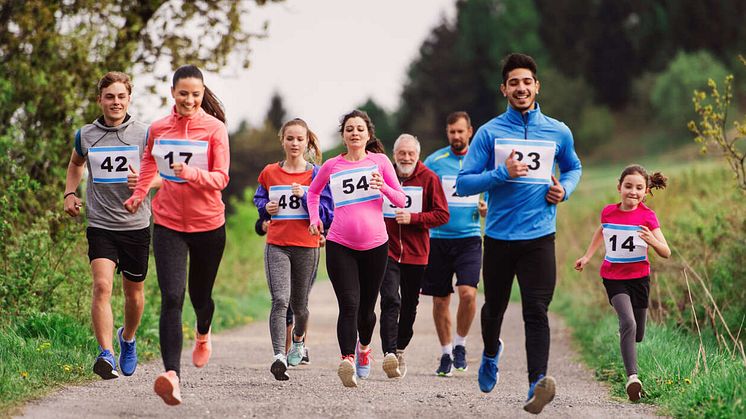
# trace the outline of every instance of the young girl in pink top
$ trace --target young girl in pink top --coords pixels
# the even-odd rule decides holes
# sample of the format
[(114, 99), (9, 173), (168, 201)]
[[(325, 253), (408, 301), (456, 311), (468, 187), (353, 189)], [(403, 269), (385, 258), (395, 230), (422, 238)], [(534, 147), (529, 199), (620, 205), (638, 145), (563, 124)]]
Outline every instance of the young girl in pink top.
[(148, 193), (150, 181), (158, 171), (163, 179), (163, 185), (151, 202), (154, 219), (153, 246), (161, 298), (159, 330), (161, 352), (166, 372), (155, 378), (154, 391), (169, 405), (181, 404), (180, 385), (180, 361), (183, 337), (182, 324), (182, 307), (187, 286), (196, 317), (195, 345), (192, 356), (193, 364), (199, 368), (207, 364), (211, 354), (210, 327), (215, 307), (211, 295), (225, 245), (225, 217), (221, 191), (227, 186), (229, 179), (229, 145), (224, 113), (220, 102), (204, 84), (202, 72), (196, 66), (186, 65), (176, 70), (173, 77), (172, 95), (175, 103), (171, 114), (153, 123), (149, 129), (147, 146), (141, 162), (141, 173), (134, 193), (124, 204), (130, 212), (136, 211)]
[(338, 300), (339, 310), (337, 333), (342, 359), (338, 369), (338, 375), (346, 387), (357, 387), (356, 375), (361, 378), (367, 378), (370, 371), (370, 344), (376, 320), (374, 308), (386, 268), (388, 249), (388, 236), (382, 212), (382, 193), (395, 205), (403, 207), (406, 199), (392, 164), (385, 155), (366, 150), (380, 147), (380, 143), (375, 137), (374, 127), (366, 112), (355, 110), (343, 117), (339, 128), (348, 151), (325, 162), (311, 184), (307, 197), (310, 219), (309, 231), (315, 236), (324, 230), (318, 212), (320, 195), (325, 186), (329, 183), (335, 205), (334, 220), (327, 235), (326, 258), (327, 270)]
[(671, 252), (661, 230), (655, 212), (643, 203), (645, 196), (653, 189), (663, 189), (666, 185), (667, 178), (658, 172), (649, 175), (644, 168), (638, 165), (631, 165), (624, 169), (619, 179), (618, 188), (621, 202), (605, 206), (601, 214), (601, 224), (594, 233), (586, 253), (575, 262), (575, 269), (581, 272), (603, 241), (606, 249), (606, 254), (600, 272), (610, 302), (619, 317), (620, 348), (627, 375), (626, 391), (631, 401), (637, 401), (641, 396), (642, 384), (637, 375), (637, 363), (635, 343), (643, 340), (648, 305), (650, 265), (647, 256), (647, 248), (651, 246), (660, 257), (668, 258)]

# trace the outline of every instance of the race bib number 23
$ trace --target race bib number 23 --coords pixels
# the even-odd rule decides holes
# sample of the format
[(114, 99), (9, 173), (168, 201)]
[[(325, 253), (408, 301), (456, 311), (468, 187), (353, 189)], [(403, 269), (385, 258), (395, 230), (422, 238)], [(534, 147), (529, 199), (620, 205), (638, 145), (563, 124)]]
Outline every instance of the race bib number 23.
[(495, 139), (495, 168), (504, 163), (514, 149), (515, 151), (514, 158), (528, 165), (528, 175), (506, 180), (509, 182), (524, 183), (549, 184), (552, 183), (551, 177), (553, 170), (556, 143), (554, 141), (538, 140), (506, 139)]

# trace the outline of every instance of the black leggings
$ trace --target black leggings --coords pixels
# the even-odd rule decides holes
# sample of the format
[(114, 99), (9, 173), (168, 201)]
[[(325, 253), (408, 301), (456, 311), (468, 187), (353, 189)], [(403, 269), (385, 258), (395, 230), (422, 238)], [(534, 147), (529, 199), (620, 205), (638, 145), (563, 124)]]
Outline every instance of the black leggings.
[(396, 349), (404, 350), (410, 342), (413, 335), (413, 327), (416, 317), (419, 295), (425, 271), (426, 265), (401, 264), (389, 257), (387, 266), (381, 290), (381, 307), (380, 334), (384, 353), (395, 353)]
[(380, 289), (387, 263), (388, 242), (370, 250), (358, 251), (331, 241), (327, 241), (326, 250), (326, 264), (328, 273), (338, 301), (339, 313), (337, 324), (337, 335), (341, 354), (345, 356), (354, 354), (357, 338), (363, 346), (370, 344), (376, 321), (374, 309)]
[(187, 254), (189, 258), (188, 288), (190, 299), (197, 318), (197, 331), (201, 334), (205, 334), (209, 331), (214, 310), (214, 303), (212, 299), (212, 291), (225, 245), (226, 235), (224, 225), (212, 231), (191, 233), (180, 232), (155, 224), (153, 239), (154, 254), (159, 285), (161, 293), (161, 310), (159, 326), (160, 332), (160, 347), (165, 369), (174, 371), (180, 375), (180, 359), (183, 341), (182, 322), (182, 310), (187, 282)]
[(546, 375), (550, 343), (550, 332), (547, 313), (548, 307), (552, 299), (556, 281), (555, 250), (555, 238), (552, 234), (537, 239), (513, 241), (496, 240), (485, 236), (484, 245), (483, 268), (485, 302), (481, 311), (481, 321), (484, 351), (487, 356), (493, 356), (497, 353), (501, 328), (504, 314), (508, 305), (514, 276), (517, 276), (520, 289), (526, 340), (525, 344), (530, 382), (536, 381), (541, 374)]

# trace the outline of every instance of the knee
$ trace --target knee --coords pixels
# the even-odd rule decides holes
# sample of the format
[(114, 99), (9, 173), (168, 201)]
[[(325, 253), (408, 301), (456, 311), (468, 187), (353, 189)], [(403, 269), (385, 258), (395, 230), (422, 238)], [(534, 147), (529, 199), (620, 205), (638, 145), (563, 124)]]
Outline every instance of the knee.
[(110, 298), (112, 291), (112, 285), (111, 281), (105, 280), (95, 279), (93, 283), (93, 298), (99, 300), (104, 299), (108, 300)]
[(281, 296), (273, 296), (272, 301), (272, 309), (275, 310), (280, 310), (284, 312), (286, 312), (288, 308), (289, 304), (289, 300), (287, 297)]
[(142, 301), (144, 299), (143, 286), (124, 286), (124, 295), (126, 300), (131, 303), (136, 302)]
[(433, 309), (440, 312), (449, 311), (450, 297), (433, 297)]
[(175, 307), (180, 308), (183, 303), (184, 294), (180, 293), (162, 293), (161, 298), (162, 307), (171, 308)]
[(620, 334), (626, 334), (631, 333), (636, 331), (636, 323), (634, 317), (630, 316), (626, 316), (622, 315), (623, 316), (619, 316), (619, 330)]
[(469, 286), (463, 286), (458, 289), (459, 296), (459, 300), (460, 304), (468, 304), (470, 305), (475, 303), (476, 299), (477, 289)]

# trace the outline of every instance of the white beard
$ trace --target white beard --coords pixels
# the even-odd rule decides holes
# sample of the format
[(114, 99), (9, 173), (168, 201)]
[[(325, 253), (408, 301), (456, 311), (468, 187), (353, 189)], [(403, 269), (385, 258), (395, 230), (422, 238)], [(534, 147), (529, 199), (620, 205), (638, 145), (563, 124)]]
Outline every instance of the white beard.
[(401, 164), (397, 164), (397, 167), (401, 176), (405, 178), (411, 176), (413, 173), (416, 166), (416, 162), (415, 164), (409, 164), (405, 165)]

